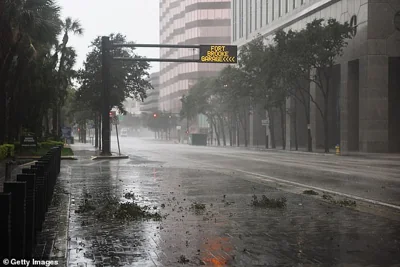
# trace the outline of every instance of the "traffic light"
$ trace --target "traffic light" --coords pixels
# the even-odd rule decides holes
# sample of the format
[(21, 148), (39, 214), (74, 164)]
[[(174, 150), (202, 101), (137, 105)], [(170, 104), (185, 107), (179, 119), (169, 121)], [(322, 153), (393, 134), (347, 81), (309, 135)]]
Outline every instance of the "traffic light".
[(153, 117), (156, 118), (157, 116), (156, 112), (155, 114), (154, 112)]
[(110, 118), (112, 118), (116, 116), (116, 111), (111, 111), (109, 112)]

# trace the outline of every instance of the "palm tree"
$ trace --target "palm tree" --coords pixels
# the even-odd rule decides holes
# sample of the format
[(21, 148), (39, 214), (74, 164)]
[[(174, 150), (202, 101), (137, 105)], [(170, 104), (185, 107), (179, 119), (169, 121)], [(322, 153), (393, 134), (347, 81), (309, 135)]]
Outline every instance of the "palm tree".
[(56, 92), (56, 98), (53, 109), (53, 133), (55, 136), (59, 136), (60, 118), (60, 107), (61, 102), (60, 95), (61, 92), (66, 90), (65, 82), (63, 83), (62, 73), (66, 70), (65, 62), (67, 59), (68, 53), (68, 49), (67, 45), (69, 40), (69, 34), (72, 33), (78, 35), (83, 35), (83, 28), (78, 20), (74, 20), (73, 21), (71, 17), (67, 17), (62, 24), (62, 28), (63, 36), (62, 43), (60, 46), (61, 50), (61, 54), (59, 66), (57, 76), (57, 80), (58, 86), (55, 88)]
[(18, 86), (18, 82), (26, 65), (31, 63), (32, 58), (36, 55), (39, 48), (40, 47), (56, 39), (60, 29), (59, 8), (52, 0), (1, 0), (0, 19), (0, 117), (0, 144), (4, 142), (8, 124), (6, 116), (9, 102), (19, 93), (14, 91)]

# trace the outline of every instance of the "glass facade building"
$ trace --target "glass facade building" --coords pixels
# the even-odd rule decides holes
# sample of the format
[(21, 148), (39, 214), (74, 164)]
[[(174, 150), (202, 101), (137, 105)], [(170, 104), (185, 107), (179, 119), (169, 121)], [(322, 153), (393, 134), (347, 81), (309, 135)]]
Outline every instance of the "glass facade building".
[[(188, 45), (211, 44), (231, 44), (231, 0), (160, 0), (160, 42), (163, 44)], [(181, 109), (181, 103), (180, 99), (200, 77), (205, 77), (216, 76), (219, 71), (227, 65), (223, 64), (191, 63), (166, 63), (162, 62), (160, 66), (160, 93), (159, 98), (160, 110), (175, 113), (179, 113)], [(198, 58), (198, 51), (193, 49), (162, 48), (160, 51), (160, 58), (174, 58), (185, 59)]]

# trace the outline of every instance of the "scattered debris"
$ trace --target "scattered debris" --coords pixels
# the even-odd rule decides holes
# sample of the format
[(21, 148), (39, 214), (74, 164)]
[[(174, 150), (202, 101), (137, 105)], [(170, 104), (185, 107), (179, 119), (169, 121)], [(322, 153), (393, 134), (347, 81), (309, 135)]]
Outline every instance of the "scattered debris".
[(190, 262), (189, 259), (188, 259), (183, 255), (182, 254), (179, 258), (178, 263), (185, 264)]
[(326, 200), (333, 204), (336, 204), (341, 206), (341, 207), (345, 206), (350, 207), (355, 207), (356, 205), (356, 201), (352, 200), (344, 199), (340, 200), (336, 200), (330, 195), (325, 194), (321, 197)]
[(189, 209), (194, 211), (196, 215), (202, 214), (205, 210), (206, 209), (206, 205), (201, 203), (194, 202)]
[(304, 189), (303, 194), (312, 195), (319, 195), (319, 193), (313, 190), (305, 190)]
[(135, 196), (134, 193), (130, 192), (128, 193), (127, 193), (123, 196), (127, 199), (130, 199), (135, 200)]
[(75, 213), (83, 213), (92, 211), (96, 210), (96, 207), (92, 205), (88, 199), (85, 199), (83, 204), (79, 206), (77, 210), (75, 210)]
[(149, 212), (150, 207), (146, 206), (141, 207), (137, 203), (133, 202), (129, 202), (121, 203), (119, 201), (116, 197), (106, 197), (105, 199), (106, 203), (97, 214), (97, 218), (101, 219), (105, 219), (114, 218), (118, 220), (124, 221), (128, 221), (140, 219), (152, 219), (158, 221), (164, 218), (158, 212), (154, 213)]
[(285, 208), (286, 206), (286, 201), (287, 201), (285, 197), (275, 199), (273, 198), (269, 198), (264, 195), (263, 195), (261, 200), (258, 200), (258, 197), (255, 195), (253, 195), (252, 205), (256, 207), (273, 208)]

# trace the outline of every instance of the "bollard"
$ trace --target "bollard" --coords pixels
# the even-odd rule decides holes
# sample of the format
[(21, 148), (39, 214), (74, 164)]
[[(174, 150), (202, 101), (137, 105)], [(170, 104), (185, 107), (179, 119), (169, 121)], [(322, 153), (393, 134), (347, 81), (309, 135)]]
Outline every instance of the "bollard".
[(26, 211), (26, 182), (4, 182), (4, 192), (11, 193), (12, 200), (11, 203), (11, 230), (12, 228), (11, 237), (11, 258), (19, 258), (21, 259), (25, 257), (25, 252), (26, 238), (25, 233), (26, 225), (26, 219), (25, 215)]
[(0, 193), (0, 209), (2, 214), (0, 217), (0, 259), (2, 259), (6, 258), (10, 259), (12, 255), (11, 246), (11, 209), (12, 197), (11, 193)]
[(44, 192), (45, 188), (44, 179), (44, 173), (43, 169), (37, 166), (31, 166), (31, 169), (35, 171), (36, 177), (36, 181), (37, 189), (36, 200), (38, 201), (37, 210), (38, 221), (35, 225), (36, 231), (41, 231), (42, 229), (42, 224), (44, 220), (45, 212), (45, 196)]
[(37, 228), (39, 224), (40, 226), (40, 212), (39, 214), (40, 208), (39, 209), (40, 203), (40, 196), (38, 188), (36, 173), (34, 169), (29, 169), (26, 168), (22, 169), (22, 174), (26, 174), (33, 175), (34, 179), (34, 200), (35, 198), (34, 205), (34, 223), (33, 221), (34, 227), (33, 225), (34, 230), (33, 243), (36, 244), (37, 240)]
[(26, 245), (25, 258), (29, 259), (32, 257), (34, 242), (34, 234), (35, 230), (34, 226), (35, 210), (35, 174), (17, 174), (17, 182), (26, 182), (26, 230)]

